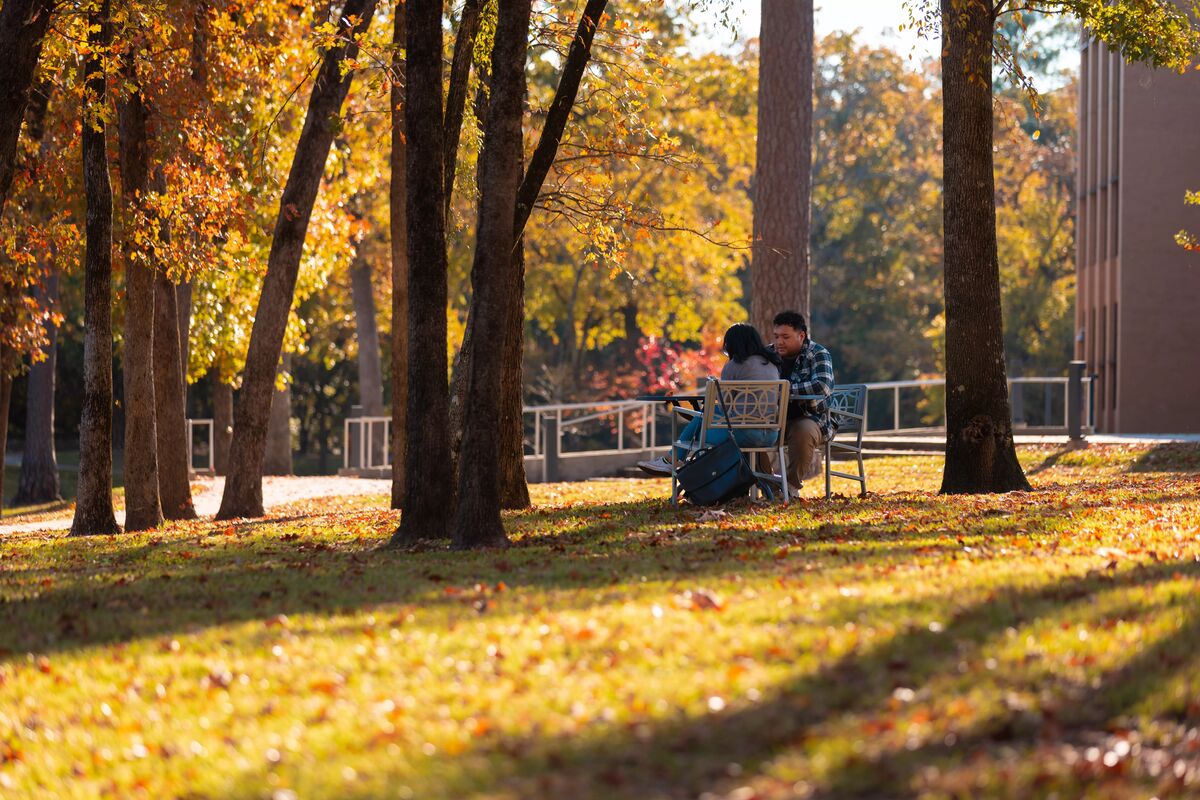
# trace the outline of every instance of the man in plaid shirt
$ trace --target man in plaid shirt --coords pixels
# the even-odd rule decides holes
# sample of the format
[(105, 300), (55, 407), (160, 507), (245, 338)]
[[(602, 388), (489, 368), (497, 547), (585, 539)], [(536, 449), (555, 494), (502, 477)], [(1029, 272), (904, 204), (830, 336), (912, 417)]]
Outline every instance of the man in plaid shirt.
[(804, 479), (820, 473), (823, 446), (836, 431), (836, 423), (826, 414), (827, 400), (833, 392), (834, 380), (832, 358), (827, 349), (809, 339), (807, 323), (803, 315), (794, 311), (785, 311), (776, 315), (773, 321), (774, 349), (781, 359), (780, 376), (790, 382), (792, 395), (811, 395), (826, 398), (822, 400), (793, 401), (789, 404), (786, 437), (788, 448), (788, 482), (795, 489), (799, 489)]

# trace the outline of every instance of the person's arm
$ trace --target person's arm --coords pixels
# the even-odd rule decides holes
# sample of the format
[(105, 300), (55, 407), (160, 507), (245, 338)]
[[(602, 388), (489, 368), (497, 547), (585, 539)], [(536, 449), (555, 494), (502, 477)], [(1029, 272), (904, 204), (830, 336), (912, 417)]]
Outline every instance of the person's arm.
[(832, 393), (834, 382), (832, 359), (828, 351), (823, 348), (815, 352), (812, 374), (806, 379), (799, 379), (794, 371), (790, 378), (792, 393), (802, 395), (818, 395), (828, 398)]

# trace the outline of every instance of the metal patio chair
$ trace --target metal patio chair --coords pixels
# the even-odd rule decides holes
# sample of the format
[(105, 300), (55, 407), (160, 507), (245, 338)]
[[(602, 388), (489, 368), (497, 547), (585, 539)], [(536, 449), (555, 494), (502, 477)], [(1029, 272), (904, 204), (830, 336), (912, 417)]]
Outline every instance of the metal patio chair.
[[(860, 486), (860, 496), (864, 496), (867, 490), (862, 445), (866, 422), (865, 412), (867, 388), (864, 384), (836, 385), (827, 402), (827, 412), (838, 425), (837, 431), (824, 446), (826, 499), (831, 496), (831, 478), (836, 477), (858, 482)], [(833, 470), (831, 456), (834, 451), (853, 454), (857, 460), (857, 475)]]
[[(728, 424), (735, 432), (741, 430), (773, 430), (777, 433), (775, 445), (757, 447), (739, 446), (744, 453), (758, 453), (777, 454), (780, 461), (780, 475), (754, 470), (755, 475), (768, 481), (780, 481), (785, 505), (789, 495), (786, 480), (786, 447), (785, 436), (790, 385), (787, 380), (772, 381), (719, 381), (722, 403), (729, 412)], [(726, 418), (720, 413), (717, 397), (718, 382), (710, 378), (706, 384), (703, 409), (696, 411), (676, 407), (676, 411), (687, 417), (702, 417), (702, 424), (695, 441), (675, 441), (674, 445), (686, 448), (689, 455), (702, 448), (710, 430), (726, 429)], [(672, 467), (672, 503), (678, 500), (677, 471)], [(751, 467), (757, 466), (752, 458)]]

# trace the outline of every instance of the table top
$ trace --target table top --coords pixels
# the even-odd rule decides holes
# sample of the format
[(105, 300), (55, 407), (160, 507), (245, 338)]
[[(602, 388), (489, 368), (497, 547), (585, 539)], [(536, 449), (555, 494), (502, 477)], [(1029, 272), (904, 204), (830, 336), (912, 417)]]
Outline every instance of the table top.
[[(634, 400), (645, 402), (661, 402), (665, 403), (680, 402), (698, 403), (704, 401), (705, 393), (693, 393), (691, 394), (650, 394), (637, 396)], [(823, 400), (828, 399), (822, 395), (789, 394), (789, 400), (794, 401)]]

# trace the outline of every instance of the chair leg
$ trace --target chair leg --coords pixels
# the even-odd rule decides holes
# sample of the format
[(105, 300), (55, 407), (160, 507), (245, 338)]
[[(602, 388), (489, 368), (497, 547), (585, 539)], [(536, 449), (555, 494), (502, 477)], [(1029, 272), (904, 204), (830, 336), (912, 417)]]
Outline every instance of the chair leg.
[(861, 442), (860, 442), (857, 454), (861, 488), (860, 492), (860, 496), (865, 496), (867, 492), (866, 483), (865, 468), (863, 459)]
[(790, 489), (787, 478), (787, 464), (785, 451), (785, 447), (781, 446), (779, 449), (779, 458), (781, 479), (781, 486), (783, 497), (783, 503), (786, 507), (789, 501)]
[(827, 500), (831, 498), (831, 449), (830, 442), (826, 442), (824, 448), (825, 496)]

